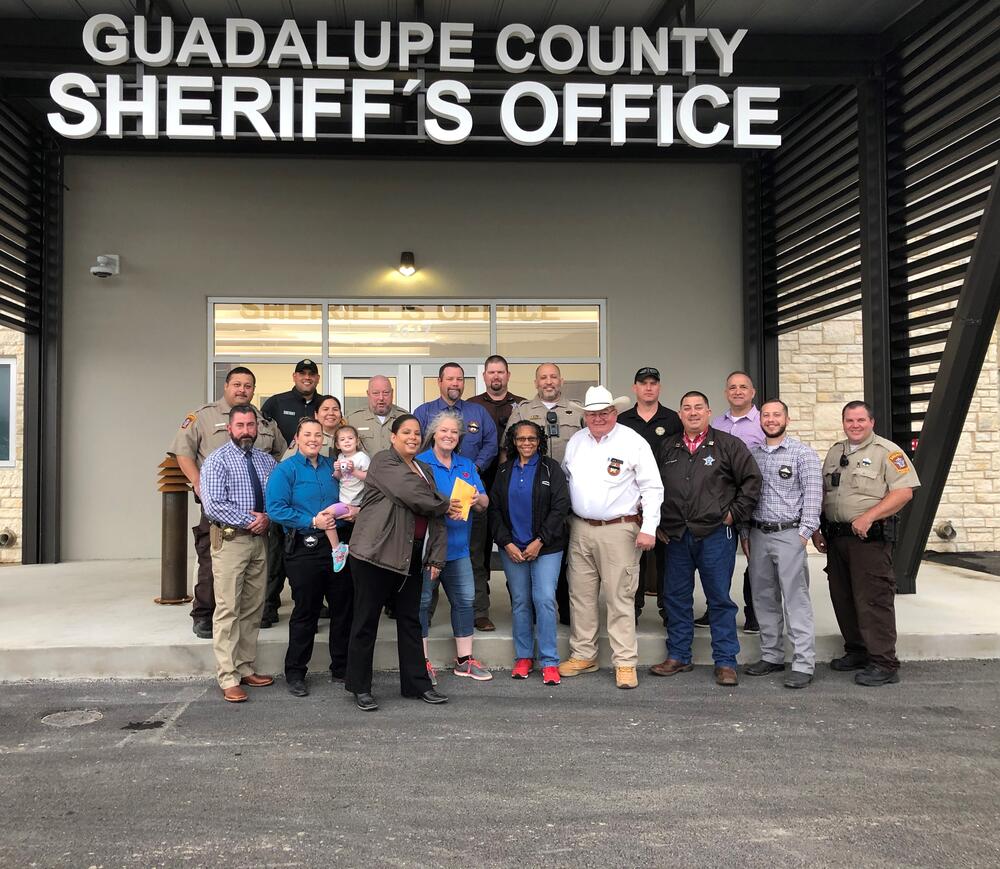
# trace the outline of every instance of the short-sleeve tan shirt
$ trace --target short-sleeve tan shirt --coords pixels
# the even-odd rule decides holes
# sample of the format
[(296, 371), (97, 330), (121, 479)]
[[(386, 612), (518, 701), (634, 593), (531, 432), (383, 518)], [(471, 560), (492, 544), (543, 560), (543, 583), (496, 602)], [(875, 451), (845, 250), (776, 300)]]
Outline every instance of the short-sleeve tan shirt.
[[(874, 434), (852, 453), (847, 440), (836, 443), (828, 452), (823, 465), (823, 513), (828, 521), (844, 523), (850, 522), (880, 502), (890, 491), (902, 488), (918, 488), (920, 482), (911, 462), (904, 452), (893, 442)], [(839, 486), (834, 487), (831, 483), (832, 476), (837, 470), (841, 473)], [(847, 467), (840, 467), (841, 457), (846, 455), (848, 463)]]
[[(203, 406), (185, 418), (167, 451), (169, 455), (192, 458), (200, 469), (206, 457), (213, 451), (226, 443), (229, 436), (226, 428), (231, 408), (223, 398), (216, 402)], [(275, 423), (259, 415), (258, 434), (255, 447), (280, 461), (288, 446)]]
[[(548, 438), (548, 454), (562, 465), (569, 439), (582, 428), (582, 412), (572, 408), (561, 398), (551, 409), (557, 415), (559, 427), (559, 438)], [(502, 449), (507, 429), (517, 422), (528, 420), (536, 423), (547, 433), (546, 417), (550, 409), (538, 397), (520, 403), (512, 412), (499, 444)]]
[(350, 422), (357, 429), (360, 441), (359, 448), (372, 457), (380, 451), (387, 449), (391, 446), (391, 426), (393, 421), (400, 416), (407, 415), (407, 411), (396, 405), (392, 405), (382, 422), (367, 406), (359, 411), (352, 412)]

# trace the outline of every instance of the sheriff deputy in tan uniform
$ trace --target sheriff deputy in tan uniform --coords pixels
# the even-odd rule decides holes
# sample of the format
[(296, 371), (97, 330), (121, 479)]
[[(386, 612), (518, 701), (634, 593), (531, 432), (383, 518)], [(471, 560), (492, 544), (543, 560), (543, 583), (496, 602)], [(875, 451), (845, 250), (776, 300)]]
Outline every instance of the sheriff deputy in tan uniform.
[[(543, 363), (536, 368), (534, 383), (537, 391), (536, 397), (520, 403), (511, 413), (504, 433), (498, 433), (498, 439), (501, 446), (505, 441), (505, 432), (518, 422), (529, 420), (539, 425), (547, 434), (548, 454), (561, 465), (564, 461), (567, 445), (571, 437), (584, 427), (582, 413), (562, 397), (563, 380), (559, 366), (554, 363)], [(567, 576), (567, 557), (564, 553), (556, 590), (556, 596), (560, 622), (565, 625), (570, 625), (570, 609)], [(501, 454), (500, 459), (505, 460), (505, 456)]]
[[(255, 376), (249, 368), (237, 367), (227, 373), (222, 398), (187, 415), (182, 423), (167, 452), (176, 458), (179, 466), (194, 488), (196, 499), (200, 502), (200, 468), (209, 454), (229, 441), (230, 436), (227, 430), (230, 409), (234, 406), (249, 404), (255, 393)], [(193, 620), (193, 631), (199, 638), (212, 639), (212, 621), (215, 603), (210, 541), (210, 522), (202, 510), (199, 523), (192, 529), (198, 561), (198, 573), (191, 616)], [(260, 418), (255, 448), (270, 454), (279, 462), (287, 448), (286, 441), (272, 421)]]
[(370, 378), (367, 389), (368, 405), (364, 410), (351, 413), (351, 423), (357, 429), (361, 443), (359, 447), (372, 459), (376, 453), (389, 448), (392, 422), (397, 418), (409, 412), (393, 403), (393, 390), (390, 380), (381, 374)]
[(912, 498), (912, 490), (921, 484), (911, 463), (899, 446), (873, 433), (875, 421), (871, 407), (863, 401), (851, 401), (842, 410), (842, 422), (847, 439), (832, 446), (823, 464), (823, 515), (820, 529), (812, 536), (818, 551), (827, 552), (827, 571), (832, 602), (845, 643), (845, 655), (830, 662), (836, 671), (862, 670), (854, 676), (858, 685), (877, 686), (898, 682), (899, 662), (895, 654), (896, 634), (894, 599), (896, 588), (892, 557), (897, 512)]
[(562, 465), (569, 439), (583, 427), (582, 415), (579, 410), (573, 408), (562, 396), (563, 379), (558, 365), (551, 363), (543, 363), (536, 368), (535, 377), (536, 397), (520, 403), (511, 414), (504, 432), (498, 434), (499, 442), (503, 444), (505, 432), (517, 422), (529, 420), (539, 425), (548, 437), (548, 454)]

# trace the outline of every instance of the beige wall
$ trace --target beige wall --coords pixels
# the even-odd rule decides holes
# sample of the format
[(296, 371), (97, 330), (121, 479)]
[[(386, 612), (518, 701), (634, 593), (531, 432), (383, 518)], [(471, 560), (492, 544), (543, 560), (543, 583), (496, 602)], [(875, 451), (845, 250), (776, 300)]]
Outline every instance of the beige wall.
[[(737, 166), (580, 163), (184, 159), (75, 157), (67, 159), (63, 446), (63, 553), (66, 560), (158, 555), (160, 512), (154, 471), (183, 415), (204, 402), (206, 387), (206, 298), (210, 296), (294, 296), (324, 298), (409, 295), (422, 297), (607, 298), (609, 384), (618, 393), (629, 391), (634, 370), (645, 363), (660, 366), (668, 405), (689, 386), (720, 397), (723, 376), (742, 362), (739, 176)], [(94, 280), (87, 270), (101, 252), (122, 255), (122, 274), (118, 279)], [(387, 273), (403, 249), (415, 250), (421, 270), (409, 284), (393, 279)]]

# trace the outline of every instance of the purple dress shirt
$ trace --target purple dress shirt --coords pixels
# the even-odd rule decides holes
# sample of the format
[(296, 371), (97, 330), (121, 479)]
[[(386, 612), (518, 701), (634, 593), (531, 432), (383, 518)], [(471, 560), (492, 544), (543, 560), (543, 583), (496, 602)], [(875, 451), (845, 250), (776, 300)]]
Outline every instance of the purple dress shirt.
[(734, 420), (729, 409), (723, 414), (712, 419), (711, 426), (716, 429), (733, 435), (743, 441), (746, 446), (752, 451), (755, 446), (765, 444), (765, 436), (760, 425), (760, 411), (752, 404), (746, 415)]

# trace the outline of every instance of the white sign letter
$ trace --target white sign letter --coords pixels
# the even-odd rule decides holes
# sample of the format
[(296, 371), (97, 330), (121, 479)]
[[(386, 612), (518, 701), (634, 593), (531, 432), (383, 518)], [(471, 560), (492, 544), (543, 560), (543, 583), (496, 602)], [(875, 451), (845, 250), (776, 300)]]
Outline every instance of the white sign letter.
[(124, 87), (122, 76), (110, 75), (106, 77), (106, 132), (109, 138), (123, 139), (122, 116), (140, 116), (139, 130), (144, 139), (155, 139), (158, 135), (158, 86), (156, 76), (146, 75), (142, 77), (141, 91), (136, 100), (125, 100), (123, 95)]
[(134, 42), (136, 58), (145, 65), (157, 67), (166, 65), (170, 62), (173, 52), (173, 28), (171, 18), (164, 16), (159, 23), (161, 35), (160, 40), (160, 48), (158, 52), (151, 52), (148, 47), (148, 24), (146, 18), (142, 16), (135, 16), (134, 21)]
[(282, 24), (267, 62), (268, 67), (275, 68), (280, 67), (284, 59), (292, 60), (304, 69), (310, 69), (313, 65), (297, 24), (294, 20), (285, 19)]
[(176, 62), (178, 66), (189, 66), (194, 57), (203, 57), (209, 61), (213, 67), (222, 67), (222, 62), (204, 18), (197, 17), (193, 18), (177, 55)]
[(80, 89), (86, 96), (99, 97), (99, 90), (94, 82), (85, 75), (77, 73), (64, 73), (55, 77), (50, 84), (49, 92), (52, 99), (60, 108), (80, 115), (81, 119), (73, 123), (68, 122), (60, 112), (47, 113), (47, 120), (54, 131), (65, 138), (82, 139), (91, 137), (100, 129), (101, 117), (97, 108), (88, 99), (68, 93), (72, 89)]
[[(129, 44), (126, 36), (127, 30), (123, 20), (118, 16), (110, 14), (100, 14), (92, 16), (85, 24), (83, 31), (83, 43), (86, 51), (96, 61), (105, 65), (115, 65), (127, 62), (129, 55)], [(105, 43), (108, 47), (103, 49), (97, 45), (97, 37), (105, 29), (110, 29), (119, 35), (106, 37)]]
[(713, 85), (699, 85), (690, 89), (682, 96), (677, 109), (677, 130), (682, 139), (692, 147), (705, 148), (715, 145), (722, 141), (729, 132), (729, 125), (717, 123), (709, 133), (703, 133), (697, 128), (695, 120), (695, 106), (698, 100), (704, 99), (715, 109), (729, 104), (729, 98), (723, 90)]
[(534, 42), (535, 35), (532, 29), (526, 25), (514, 23), (506, 26), (498, 33), (496, 45), (496, 54), (499, 66), (505, 71), (514, 74), (528, 70), (535, 60), (535, 55), (528, 51), (518, 60), (513, 59), (509, 52), (507, 43), (514, 36), (527, 45)]
[[(501, 106), (501, 126), (508, 139), (520, 145), (535, 145), (543, 143), (552, 135), (558, 123), (559, 109), (557, 100), (551, 89), (538, 82), (526, 81), (512, 86), (504, 95)], [(532, 97), (540, 103), (543, 111), (542, 123), (536, 130), (530, 131), (522, 128), (515, 118), (516, 103), (523, 96)]]
[[(456, 103), (466, 103), (472, 98), (469, 89), (463, 82), (440, 80), (434, 82), (428, 87), (426, 97), (428, 110), (436, 116), (455, 122), (457, 126), (453, 129), (445, 129), (435, 117), (425, 120), (424, 129), (428, 137), (437, 144), (449, 145), (458, 144), (467, 140), (472, 131), (473, 123), (472, 116), (468, 109)], [(447, 97), (453, 98), (456, 104), (446, 100)]]
[(394, 88), (394, 84), (391, 80), (369, 79), (354, 79), (352, 83), (352, 140), (356, 142), (364, 142), (366, 135), (366, 118), (389, 118), (391, 108), (387, 102), (367, 103), (367, 93), (392, 95)]
[(628, 102), (629, 98), (642, 98), (648, 100), (653, 94), (653, 84), (616, 84), (611, 87), (611, 146), (621, 146), (627, 142), (626, 126), (629, 121), (647, 121), (651, 115), (648, 105), (640, 107), (629, 107)]
[(441, 71), (451, 72), (474, 71), (474, 60), (470, 58), (453, 58), (454, 53), (469, 53), (472, 49), (472, 39), (459, 38), (455, 37), (471, 37), (474, 33), (474, 23), (445, 23), (440, 24), (440, 46), (439, 67)]
[[(263, 61), (265, 53), (265, 36), (262, 28), (255, 20), (244, 18), (226, 19), (226, 66), (233, 68), (247, 68), (257, 66)], [(242, 54), (239, 49), (239, 34), (249, 34), (252, 39), (251, 50)]]
[(380, 70), (386, 67), (389, 63), (391, 48), (391, 24), (386, 21), (380, 22), (379, 41), (379, 54), (370, 56), (366, 54), (364, 20), (355, 20), (354, 53), (356, 61), (361, 68), (369, 71)]
[(563, 90), (563, 145), (575, 145), (578, 141), (578, 125), (580, 120), (596, 122), (600, 121), (603, 115), (603, 107), (599, 105), (595, 106), (580, 106), (579, 102), (580, 98), (589, 99), (602, 99), (606, 91), (606, 85), (597, 83), (567, 83)]
[[(567, 25), (554, 25), (546, 30), (541, 39), (539, 47), (539, 58), (542, 65), (548, 72), (555, 74), (562, 74), (574, 71), (579, 65), (583, 55), (584, 47), (583, 39), (576, 29)], [(568, 59), (561, 61), (555, 58), (552, 53), (552, 43), (557, 39), (563, 39), (570, 45), (570, 55)]]
[(207, 116), (212, 110), (211, 100), (207, 98), (191, 98), (183, 96), (185, 90), (208, 93), (214, 92), (214, 79), (210, 76), (167, 76), (166, 119), (166, 136), (172, 139), (215, 139), (215, 129), (210, 125), (185, 124), (183, 117), (186, 113), (197, 112)]
[[(262, 140), (273, 141), (276, 136), (262, 114), (272, 106), (272, 93), (270, 85), (262, 79), (251, 77), (230, 77), (224, 76), (221, 80), (221, 114), (220, 134), (222, 139), (236, 140), (236, 116), (241, 115), (249, 121), (258, 135)], [(250, 93), (254, 95), (253, 99), (241, 102), (237, 97), (242, 93)]]
[(752, 123), (774, 124), (778, 119), (778, 111), (774, 108), (753, 108), (750, 102), (754, 100), (774, 104), (780, 97), (780, 89), (775, 87), (747, 86), (734, 88), (734, 148), (765, 148), (772, 149), (780, 147), (782, 139), (780, 134), (752, 133), (750, 127)]
[(318, 95), (329, 94), (344, 94), (344, 79), (326, 79), (304, 78), (302, 82), (302, 139), (309, 141), (316, 141), (316, 117), (340, 117), (341, 111), (341, 102), (320, 103), (317, 99)]
[(736, 49), (740, 44), (747, 33), (747, 29), (740, 29), (735, 32), (729, 43), (718, 29), (710, 28), (708, 32), (708, 41), (716, 52), (719, 59), (719, 76), (724, 77), (730, 76), (733, 71), (733, 56)]

